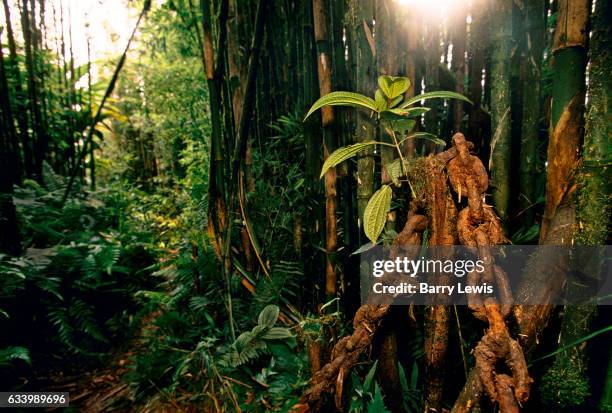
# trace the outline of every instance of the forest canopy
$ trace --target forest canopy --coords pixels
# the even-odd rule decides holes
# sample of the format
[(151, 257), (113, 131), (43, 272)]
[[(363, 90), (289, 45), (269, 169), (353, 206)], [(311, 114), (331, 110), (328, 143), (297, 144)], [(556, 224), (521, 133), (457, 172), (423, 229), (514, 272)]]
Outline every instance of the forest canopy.
[[(611, 1), (599, 0), (2, 0), (0, 27), (0, 376), (1, 392), (66, 392), (71, 409), (82, 411), (345, 412), (569, 412), (612, 411), (612, 375), (609, 297), (592, 293), (589, 286), (609, 283), (610, 163)], [(485, 285), (463, 303), (439, 297), (449, 290), (434, 288), (431, 301), (401, 301), (393, 291), (384, 301), (368, 300), (367, 276), (392, 284), (399, 281), (401, 262), (424, 263), (428, 253), (432, 262), (449, 262), (464, 289)], [(512, 273), (501, 263), (513, 250), (523, 254), (523, 267)], [(448, 283), (451, 276), (435, 269), (426, 281)], [(18, 396), (0, 402), (0, 407), (25, 408)], [(478, 261), (457, 261), (462, 254), (474, 254)]]

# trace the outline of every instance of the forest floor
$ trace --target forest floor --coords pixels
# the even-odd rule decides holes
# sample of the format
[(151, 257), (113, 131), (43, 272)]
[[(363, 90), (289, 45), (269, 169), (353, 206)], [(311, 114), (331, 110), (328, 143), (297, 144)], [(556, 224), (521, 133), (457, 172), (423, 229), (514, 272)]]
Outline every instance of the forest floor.
[[(48, 383), (44, 388), (50, 391), (70, 392), (70, 406), (81, 412), (132, 412), (136, 404), (142, 404), (142, 401), (135, 400), (130, 389), (128, 381), (124, 379), (124, 375), (130, 370), (130, 359), (137, 353), (143, 350), (141, 339), (151, 327), (156, 314), (151, 314), (142, 320), (140, 332), (127, 343), (120, 346), (114, 353), (110, 354), (107, 361), (99, 367), (80, 371), (74, 371), (67, 375), (62, 371), (53, 371), (44, 379)], [(152, 412), (183, 412), (187, 413), (193, 411), (180, 405), (158, 388), (159, 398), (152, 398), (151, 402), (139, 407), (139, 411), (143, 413)], [(156, 387), (152, 380), (151, 386)], [(50, 412), (58, 409), (49, 409)]]

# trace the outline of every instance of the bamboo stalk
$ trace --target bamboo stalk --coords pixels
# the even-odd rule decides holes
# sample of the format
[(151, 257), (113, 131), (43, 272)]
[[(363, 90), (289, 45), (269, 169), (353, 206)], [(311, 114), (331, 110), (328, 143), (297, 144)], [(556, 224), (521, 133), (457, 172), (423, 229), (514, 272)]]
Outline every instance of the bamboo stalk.
[(493, 6), (493, 15), (492, 48), (493, 46), (491, 73), (491, 129), (492, 133), (491, 144), (491, 154), (489, 165), (494, 206), (503, 222), (508, 218), (508, 212), (510, 197), (510, 156), (511, 145), (510, 72), (510, 55), (512, 28), (512, 0), (496, 0)]
[(523, 58), (525, 66), (524, 76), (522, 84), (523, 93), (522, 108), (521, 143), (520, 151), (519, 206), (521, 211), (525, 211), (522, 220), (524, 226), (529, 227), (533, 224), (534, 214), (532, 206), (535, 202), (535, 188), (537, 148), (539, 137), (541, 110), (540, 109), (540, 90), (541, 66), (545, 32), (545, 10), (544, 3), (540, 1), (525, 2), (525, 15), (524, 54)]
[[(337, 292), (336, 260), (337, 238), (337, 227), (336, 210), (337, 206), (336, 195), (336, 168), (331, 168), (325, 173), (326, 223), (326, 254), (325, 291), (328, 301), (334, 298)], [(328, 30), (328, 18), (327, 13), (328, 5), (326, 0), (312, 0), (314, 31), (318, 57), (317, 61), (319, 85), (319, 95), (324, 96), (332, 91), (331, 54)], [(334, 114), (332, 106), (325, 106), (322, 110), (323, 154), (324, 161), (337, 145), (335, 134), (333, 130), (334, 122)]]

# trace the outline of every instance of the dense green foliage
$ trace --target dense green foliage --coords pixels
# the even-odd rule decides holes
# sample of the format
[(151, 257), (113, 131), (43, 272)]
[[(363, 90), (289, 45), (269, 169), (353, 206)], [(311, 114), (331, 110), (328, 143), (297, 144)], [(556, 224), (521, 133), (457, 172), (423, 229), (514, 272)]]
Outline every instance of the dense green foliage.
[[(505, 144), (497, 148), (501, 166), (489, 164), (505, 188), (504, 199), (495, 205), (514, 244), (537, 244), (546, 194), (549, 107), (554, 79), (552, 41), (561, 1), (548, 2), (535, 11), (517, 4), (504, 10), (514, 17), (501, 34), (485, 31), (494, 16), (470, 3), (458, 20), (431, 21), (392, 0), (297, 1), (175, 0), (129, 2), (128, 10), (141, 16), (125, 54), (76, 66), (66, 6), (48, 1), (3, 1), (7, 8), (0, 32), (0, 366), (0, 390), (68, 389), (87, 395), (74, 406), (85, 404), (93, 373), (118, 377), (103, 411), (301, 411), (307, 390), (334, 357), (349, 359), (357, 342), (355, 362), (337, 372), (322, 393), (320, 412), (334, 409), (357, 413), (425, 410), (435, 373), (447, 380), (435, 411), (450, 408), (475, 362), (474, 349), (487, 327), (464, 307), (449, 307), (442, 325), (433, 325), (431, 307), (392, 308), (383, 320), (358, 319), (369, 309), (360, 308), (360, 254), (378, 242), (389, 245), (398, 237), (428, 179), (421, 158), (442, 151), (455, 131), (465, 131), (472, 152), (486, 164), (502, 125)], [(564, 347), (555, 341), (567, 313), (555, 310), (529, 371), (536, 380), (527, 409), (588, 409), (605, 400), (612, 382), (588, 356), (609, 350), (609, 310), (596, 315), (590, 311), (577, 340)], [(598, 148), (578, 177), (581, 235), (596, 229), (598, 243), (606, 242), (610, 199), (586, 189), (604, 187), (603, 172), (594, 186), (590, 167), (607, 166), (602, 132), (605, 115), (591, 108), (587, 129)], [(437, 339), (441, 342), (444, 369), (430, 370)], [(454, 210), (468, 203), (460, 192), (449, 197)], [(579, 353), (580, 371), (560, 356)], [(593, 78), (603, 85), (603, 56)], [(541, 36), (538, 50), (531, 50), (531, 34)], [(509, 334), (516, 337), (519, 327), (508, 317)], [(530, 167), (527, 177), (510, 158)], [(422, 245), (429, 243), (430, 227), (422, 233)], [(539, 83), (532, 97), (526, 80)], [(607, 102), (605, 93), (595, 93), (596, 103)], [(537, 60), (524, 80), (525, 64)], [(346, 339), (361, 327), (361, 337)], [(480, 195), (490, 202), (492, 190)], [(532, 107), (522, 108), (526, 95)]]

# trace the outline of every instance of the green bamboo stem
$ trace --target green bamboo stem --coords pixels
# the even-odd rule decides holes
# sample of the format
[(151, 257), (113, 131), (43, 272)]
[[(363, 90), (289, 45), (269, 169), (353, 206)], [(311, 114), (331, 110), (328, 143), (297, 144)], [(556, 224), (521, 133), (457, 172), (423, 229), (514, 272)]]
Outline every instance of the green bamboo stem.
[(510, 102), (510, 56), (512, 29), (512, 0), (496, 0), (494, 5), (492, 39), (491, 95), (491, 129), (492, 133), (491, 146), (491, 154), (489, 166), (491, 177), (491, 185), (494, 205), (500, 217), (504, 222), (508, 217), (508, 212), (510, 197), (510, 182), (511, 132), (510, 123), (511, 119)]

